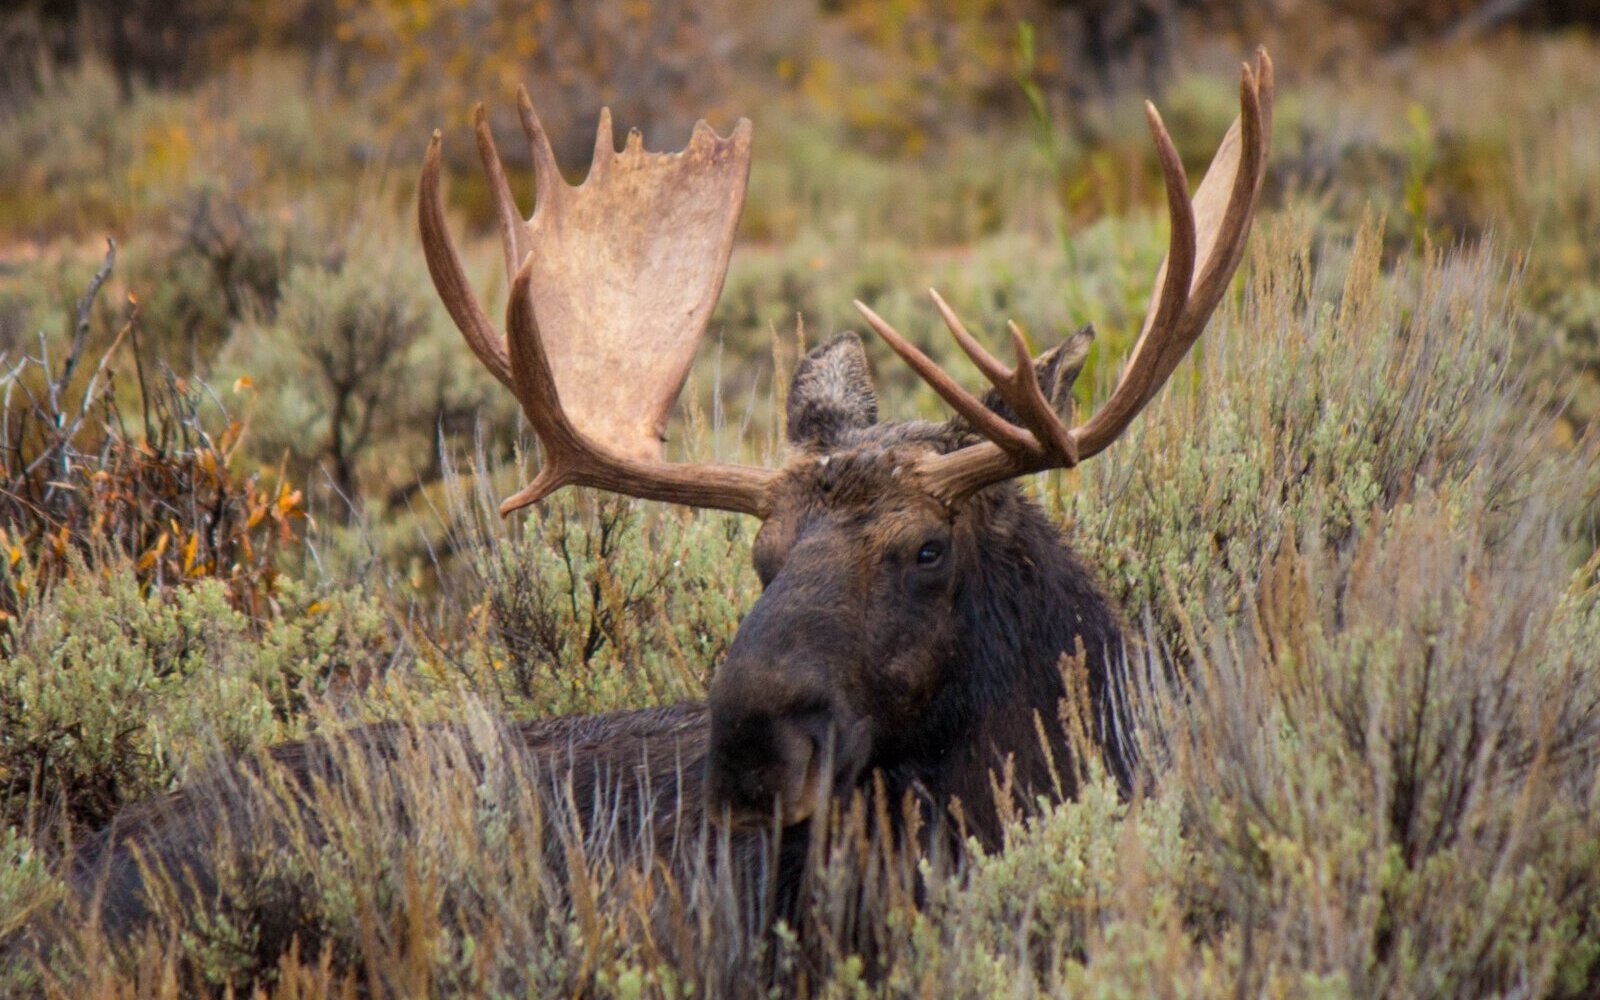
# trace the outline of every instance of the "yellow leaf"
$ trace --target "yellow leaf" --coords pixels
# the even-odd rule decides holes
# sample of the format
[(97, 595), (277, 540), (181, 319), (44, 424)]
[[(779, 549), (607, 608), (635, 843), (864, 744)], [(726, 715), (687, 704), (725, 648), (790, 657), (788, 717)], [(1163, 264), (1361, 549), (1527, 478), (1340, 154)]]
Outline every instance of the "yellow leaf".
[(291, 491), (286, 483), (281, 487), (277, 503), (278, 512), (282, 516), (287, 516), (299, 513), (303, 494), (299, 489)]

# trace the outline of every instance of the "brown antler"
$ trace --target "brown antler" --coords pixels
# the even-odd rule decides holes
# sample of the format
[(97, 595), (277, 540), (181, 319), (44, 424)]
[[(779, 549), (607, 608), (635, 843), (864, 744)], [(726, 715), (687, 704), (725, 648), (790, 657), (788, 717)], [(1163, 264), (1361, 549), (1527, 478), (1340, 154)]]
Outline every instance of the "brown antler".
[(1225, 136), (1192, 202), (1189, 198), (1185, 173), (1157, 110), (1147, 103), (1147, 115), (1164, 175), (1171, 225), (1169, 252), (1158, 274), (1149, 314), (1112, 397), (1085, 424), (1068, 430), (1040, 389), (1026, 345), (1014, 324), (1010, 327), (1018, 365), (1010, 370), (990, 356), (971, 336), (943, 299), (933, 292), (935, 304), (954, 337), (1016, 413), (1024, 428), (998, 417), (862, 302), (855, 303), (871, 327), (987, 441), (926, 460), (920, 468), (932, 490), (952, 500), (1016, 475), (1056, 467), (1068, 467), (1103, 450), (1123, 432), (1164, 383), (1204, 329), (1241, 260), (1257, 200), (1270, 141), (1273, 76), (1271, 60), (1261, 48), (1254, 70), (1246, 63), (1241, 76), (1241, 114)]
[(510, 288), (505, 339), (493, 326), (474, 297), (445, 224), (439, 189), (441, 138), (435, 131), (419, 182), (418, 213), (425, 256), (438, 293), (471, 348), (492, 373), (515, 392), (544, 449), (544, 462), (534, 482), (502, 504), (502, 514), (538, 500), (565, 485), (584, 485), (645, 498), (762, 515), (774, 470), (732, 465), (676, 465), (661, 461), (665, 427), (723, 283), (749, 174), (751, 127), (743, 118), (726, 140), (699, 121), (685, 150), (675, 154), (646, 153), (638, 130), (631, 131), (623, 153), (615, 152), (609, 109), (601, 112), (591, 169), (584, 183), (572, 188), (561, 178), (549, 140), (524, 88), (518, 106), (535, 164), (536, 204), (532, 218), (521, 220), (481, 105), (475, 111), (478, 146), (499, 216)]

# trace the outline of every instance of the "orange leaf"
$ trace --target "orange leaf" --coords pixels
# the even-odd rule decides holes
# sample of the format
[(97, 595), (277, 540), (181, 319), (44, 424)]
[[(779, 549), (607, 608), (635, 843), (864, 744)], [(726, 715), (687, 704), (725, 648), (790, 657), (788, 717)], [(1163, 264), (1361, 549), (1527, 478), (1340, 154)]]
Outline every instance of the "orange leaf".
[(170, 540), (167, 532), (163, 532), (159, 537), (157, 543), (147, 550), (141, 557), (138, 564), (138, 571), (148, 570), (164, 553)]

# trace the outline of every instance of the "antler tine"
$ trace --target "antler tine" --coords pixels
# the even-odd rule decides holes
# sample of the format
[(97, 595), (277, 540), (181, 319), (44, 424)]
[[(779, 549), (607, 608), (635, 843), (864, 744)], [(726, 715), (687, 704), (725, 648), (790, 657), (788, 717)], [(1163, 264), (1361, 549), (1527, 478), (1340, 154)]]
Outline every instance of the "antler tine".
[[(1215, 234), (1212, 242), (1205, 246), (1205, 264), (1190, 295), (1190, 304), (1184, 319), (1185, 329), (1193, 327), (1190, 339), (1196, 338), (1223, 295), (1240, 261), (1263, 179), (1265, 157), (1270, 144), (1271, 110), (1273, 95), (1273, 66), (1265, 48), (1258, 49), (1258, 69), (1254, 74), (1247, 63), (1242, 68), (1240, 94), (1242, 111), (1239, 121), (1240, 161), (1221, 222), (1214, 226), (1205, 225), (1202, 234)], [(1204, 183), (1196, 196), (1196, 215), (1208, 222), (1216, 207), (1217, 188), (1209, 188)]]
[(1060, 464), (1070, 467), (1078, 462), (1078, 448), (1061, 419), (1044, 395), (1035, 371), (1032, 357), (1021, 331), (1014, 322), (1008, 323), (1017, 364), (1009, 369), (991, 355), (972, 337), (958, 317), (936, 290), (930, 288), (930, 293), (941, 316), (958, 344), (985, 376), (1032, 434), (1036, 458), (1050, 453)]
[(597, 178), (606, 171), (615, 152), (615, 142), (612, 116), (609, 107), (602, 107), (597, 120), (595, 140), (589, 178)]
[[(1152, 309), (1113, 396), (1076, 435), (1085, 455), (1097, 454), (1118, 437), (1156, 393), (1202, 333), (1241, 260), (1263, 174), (1268, 137), (1263, 115), (1270, 111), (1272, 80), (1270, 60), (1263, 49), (1258, 52), (1262, 73), (1256, 74), (1247, 64), (1242, 68), (1240, 88), (1241, 114), (1224, 139), (1192, 202), (1184, 195), (1195, 230), (1195, 243), (1180, 267), (1175, 247), (1158, 276), (1161, 288), (1160, 305)], [(1180, 313), (1168, 309), (1176, 285), (1184, 289), (1184, 300)], [(1219, 207), (1224, 189), (1228, 191), (1224, 207)], [(1192, 279), (1196, 259), (1204, 257)]]
[[(526, 223), (518, 209), (500, 158), (483, 103), (479, 101), (474, 108), (474, 129), (480, 156), (494, 201), (501, 232), (508, 281), (514, 277), (531, 249)], [(536, 207), (550, 196), (561, 177), (551, 144), (525, 86), (519, 86), (517, 96), (519, 119), (529, 144), (534, 170)]]
[(516, 272), (527, 252), (523, 236), (525, 225), (518, 209), (496, 147), (483, 102), (478, 102), (473, 109), (474, 131), (479, 154), (493, 201), (501, 235), (508, 281)]
[(935, 491), (953, 500), (1011, 476), (1056, 466), (1069, 466), (1104, 449), (1121, 434), (1164, 383), (1198, 337), (1220, 301), (1242, 257), (1262, 179), (1269, 142), (1274, 79), (1270, 58), (1262, 47), (1255, 72), (1246, 63), (1241, 74), (1241, 115), (1224, 139), (1192, 201), (1185, 172), (1158, 111), (1147, 102), (1147, 115), (1167, 190), (1171, 230), (1168, 255), (1159, 271), (1152, 308), (1113, 395), (1088, 423), (1069, 432), (1040, 389), (1020, 331), (1010, 328), (1019, 364), (1009, 371), (976, 343), (946, 303), (934, 293), (936, 305), (955, 338), (1032, 433), (1023, 444), (1015, 439), (1021, 430), (1007, 421), (972, 419), (970, 394), (944, 387), (950, 378), (857, 302), (876, 330), (989, 441), (923, 460), (920, 469)]
[(1112, 397), (1100, 408), (1079, 433), (1081, 451), (1093, 455), (1116, 439), (1159, 388), (1165, 377), (1158, 378), (1159, 365), (1166, 339), (1176, 330), (1188, 304), (1198, 249), (1197, 223), (1184, 168), (1158, 110), (1147, 101), (1146, 112), (1163, 175), (1167, 195), (1170, 226), (1168, 254), (1158, 273), (1155, 304), (1129, 357)]
[[(1270, 57), (1260, 48), (1256, 73), (1246, 63), (1241, 74), (1241, 115), (1223, 143), (1194, 200), (1196, 218), (1201, 220), (1200, 233), (1204, 264), (1195, 279), (1184, 314), (1158, 359), (1156, 388), (1166, 380), (1201, 333), (1224, 294), (1241, 259), (1264, 174), (1265, 157), (1270, 141), (1270, 121), (1273, 81)], [(1230, 153), (1238, 159), (1232, 184), (1223, 198), (1226, 177), (1216, 167)]]
[(939, 395), (978, 432), (1008, 454), (1033, 455), (1039, 452), (1039, 447), (1027, 434), (990, 410), (949, 375), (934, 361), (903, 337), (889, 324), (860, 300), (855, 300), (854, 305), (874, 331)]
[(418, 191), (418, 219), (425, 259), (440, 299), (475, 355), (496, 378), (509, 388), (514, 388), (510, 363), (505, 343), (476, 300), (445, 222), (440, 187), (442, 136), (436, 129), (426, 154)]
[[(551, 197), (562, 177), (549, 139), (525, 86), (519, 86), (517, 94), (519, 117), (529, 144), (535, 172), (535, 186), (536, 206)], [(519, 256), (518, 265), (522, 262)]]

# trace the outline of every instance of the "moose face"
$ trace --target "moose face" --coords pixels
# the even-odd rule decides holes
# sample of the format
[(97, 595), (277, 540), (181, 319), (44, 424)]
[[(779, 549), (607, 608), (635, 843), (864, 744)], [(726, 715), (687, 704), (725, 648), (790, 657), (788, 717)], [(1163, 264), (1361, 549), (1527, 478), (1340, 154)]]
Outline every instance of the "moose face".
[[(713, 813), (737, 827), (801, 823), (831, 796), (846, 796), (874, 767), (891, 765), (937, 738), (936, 717), (961, 667), (957, 653), (962, 616), (957, 604), (992, 534), (1018, 503), (1009, 487), (951, 504), (926, 488), (915, 471), (919, 459), (959, 447), (969, 434), (960, 422), (876, 424), (876, 403), (860, 341), (846, 333), (812, 352), (797, 370), (788, 408), (790, 446), (798, 452), (774, 486), (772, 508), (755, 541), (752, 558), (764, 589), (716, 674), (711, 689), (711, 744), (707, 788)], [(1040, 360), (1038, 372), (1054, 388), (1068, 388), (1082, 351), (1052, 352)]]
[(853, 787), (870, 764), (895, 751), (896, 735), (921, 730), (921, 715), (946, 683), (955, 634), (953, 606), (969, 552), (958, 520), (926, 494), (893, 481), (900, 445), (881, 451), (868, 448), (801, 462), (780, 485), (780, 501), (758, 535), (753, 556), (765, 590), (743, 624), (713, 683), (710, 786), (713, 803), (728, 809), (733, 820), (770, 824), (776, 812), (784, 826), (805, 819), (820, 800)]

